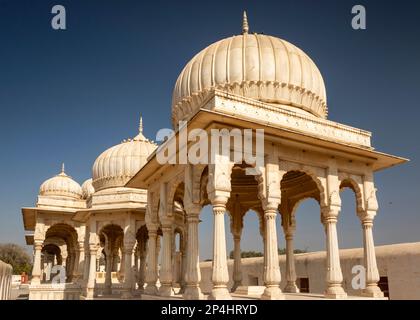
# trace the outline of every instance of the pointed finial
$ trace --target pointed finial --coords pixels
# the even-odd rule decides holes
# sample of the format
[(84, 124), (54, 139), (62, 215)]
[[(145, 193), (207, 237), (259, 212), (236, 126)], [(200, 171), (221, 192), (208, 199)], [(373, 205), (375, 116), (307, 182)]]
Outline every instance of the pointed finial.
[(242, 33), (244, 34), (248, 34), (249, 28), (247, 16), (246, 11), (244, 11), (243, 14), (243, 20)]
[(139, 129), (139, 133), (143, 133), (143, 122), (141, 114), (140, 116)]
[(65, 165), (63, 161), (61, 168), (61, 173), (64, 174), (65, 172)]

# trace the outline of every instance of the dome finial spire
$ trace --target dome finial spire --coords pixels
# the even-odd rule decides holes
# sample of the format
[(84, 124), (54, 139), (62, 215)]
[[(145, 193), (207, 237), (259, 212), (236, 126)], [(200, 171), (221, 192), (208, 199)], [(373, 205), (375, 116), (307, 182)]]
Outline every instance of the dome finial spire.
[(248, 34), (249, 28), (247, 16), (246, 11), (244, 11), (243, 14), (243, 20), (242, 33), (244, 34)]
[(57, 175), (60, 176), (67, 176), (67, 174), (65, 172), (65, 166), (64, 161), (61, 166), (61, 172)]
[(139, 133), (143, 133), (143, 122), (142, 115), (140, 115), (139, 129)]

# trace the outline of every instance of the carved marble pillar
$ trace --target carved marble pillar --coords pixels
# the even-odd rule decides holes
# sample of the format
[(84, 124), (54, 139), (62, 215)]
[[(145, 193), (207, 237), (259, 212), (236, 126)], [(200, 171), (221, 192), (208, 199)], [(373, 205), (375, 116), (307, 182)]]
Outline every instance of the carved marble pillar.
[(196, 300), (204, 298), (200, 288), (201, 275), (199, 263), (199, 242), (198, 231), (199, 215), (202, 208), (198, 205), (192, 205), (185, 208), (186, 213), (187, 233), (187, 241), (185, 269), (184, 279), (185, 281), (185, 289), (182, 297), (187, 300)]
[(147, 251), (146, 250), (146, 242), (143, 238), (141, 245), (139, 254), (140, 258), (140, 263), (138, 273), (138, 288), (141, 293), (145, 292), (144, 291), (145, 278), (146, 264)]
[[(96, 255), (96, 272), (99, 272), (100, 270), (100, 256), (101, 256), (98, 252)], [(68, 258), (64, 259), (63, 257), (63, 264), (64, 266), (67, 262), (66, 263), (67, 259)]]
[(31, 284), (33, 285), (37, 285), (41, 283), (41, 253), (43, 241), (39, 240), (35, 240), (37, 241), (34, 241), (34, 261), (32, 273), (32, 277)]
[(149, 241), (148, 242), (147, 266), (146, 275), (146, 282), (147, 284), (145, 290), (145, 294), (156, 295), (158, 293), (156, 285), (157, 279), (157, 266), (156, 257), (157, 235), (157, 226), (147, 225)]
[(125, 258), (124, 261), (125, 266), (124, 267), (124, 281), (123, 290), (121, 296), (122, 299), (129, 299), (133, 296), (132, 292), (134, 280), (133, 277), (134, 252), (134, 242), (125, 242), (124, 245), (123, 254)]
[(265, 289), (261, 299), (266, 300), (272, 300), (285, 299), (280, 288), (281, 277), (278, 254), (278, 247), (276, 225), (276, 219), (278, 203), (271, 202), (264, 205), (265, 234), (264, 266), (264, 279)]
[(140, 261), (139, 254), (139, 246), (137, 245), (134, 250), (134, 262), (133, 271), (134, 269), (133, 278), (136, 286), (137, 282), (138, 284), (139, 266), (139, 259)]
[(233, 236), (234, 244), (233, 257), (234, 261), (233, 272), (233, 280), (234, 282), (230, 292), (234, 292), (238, 287), (242, 285), (242, 277), (241, 254), (241, 249), (240, 245), (241, 237), (243, 226), (243, 217), (245, 213), (241, 208), (239, 199), (237, 194), (233, 208), (230, 209), (231, 215), (231, 231)]
[(105, 252), (106, 256), (105, 277), (105, 282), (104, 284), (105, 288), (104, 293), (108, 295), (112, 295), (112, 245), (111, 240), (107, 235), (105, 238)]
[(115, 246), (112, 251), (112, 271), (117, 272), (119, 271), (118, 264), (120, 259), (119, 256), (119, 247), (117, 246)]
[(125, 260), (124, 247), (122, 246), (119, 251), (121, 252), (120, 265), (119, 274), (118, 279), (119, 277), (120, 282), (122, 282), (124, 281), (125, 269)]
[(172, 229), (172, 225), (166, 222), (162, 226), (163, 239), (162, 262), (161, 264), (160, 277), (161, 286), (159, 290), (159, 294), (166, 297), (174, 295), (172, 288), (172, 278), (173, 280), (172, 271), (172, 236), (173, 234)]
[(322, 208), (322, 221), (324, 225), (326, 236), (327, 263), (326, 284), (325, 296), (328, 298), (339, 299), (346, 298), (347, 296), (342, 286), (343, 278), (340, 263), (338, 240), (336, 227), (338, 215), (341, 207), (335, 206), (331, 206)]
[(242, 285), (242, 281), (241, 252), (240, 243), (241, 239), (241, 235), (234, 235), (234, 249), (233, 256), (234, 260), (233, 273), (233, 279), (234, 283), (232, 287), (231, 292), (234, 292), (238, 287)]
[(90, 253), (89, 246), (85, 244), (84, 249), (85, 259), (83, 271), (83, 280), (82, 284), (83, 286), (84, 292), (86, 292), (89, 275), (90, 261)]
[(68, 274), (67, 279), (68, 282), (72, 282), (73, 280), (76, 268), (75, 267), (75, 263), (77, 258), (76, 255), (76, 251), (72, 248), (68, 250), (68, 258), (67, 260), (69, 261), (68, 266), (68, 270), (69, 270)]
[(288, 216), (283, 223), (283, 228), (285, 236), (286, 244), (286, 277), (287, 283), (283, 291), (289, 293), (300, 293), (299, 289), (296, 284), (296, 275), (294, 255), (294, 247), (293, 240), (295, 229), (295, 222), (289, 220), (291, 219), (290, 214), (286, 213)]
[(361, 220), (363, 229), (364, 258), (364, 264), (366, 271), (366, 288), (362, 292), (362, 296), (375, 297), (384, 297), (383, 293), (380, 289), (378, 285), (378, 281), (380, 280), (379, 272), (377, 266), (375, 250), (373, 235), (373, 220), (376, 213), (375, 211), (368, 211), (361, 216)]
[(156, 240), (156, 251), (155, 266), (157, 277), (159, 280), (160, 282), (160, 274), (159, 263), (159, 259), (161, 248), (161, 237), (158, 233)]
[(216, 300), (224, 300), (231, 299), (231, 296), (227, 288), (227, 284), (229, 280), (229, 277), (227, 263), (226, 242), (225, 233), (225, 224), (224, 217), (226, 210), (227, 197), (217, 196), (212, 198), (212, 202), (214, 219), (213, 240), (213, 251), (212, 274), (213, 287), (209, 299)]
[(186, 258), (185, 247), (180, 253), (181, 260), (180, 269), (180, 289), (179, 294), (183, 294), (185, 291), (185, 285), (186, 287), (185, 278), (186, 262)]
[(94, 297), (94, 293), (96, 278), (96, 269), (97, 255), (97, 251), (98, 249), (96, 244), (91, 244), (89, 245), (90, 255), (89, 275), (88, 277), (86, 295), (86, 299), (93, 299)]
[(214, 154), (214, 162), (208, 166), (208, 178), (207, 189), (208, 197), (213, 207), (214, 222), (213, 229), (213, 249), (212, 276), (213, 288), (208, 299), (221, 300), (232, 299), (227, 286), (229, 278), (227, 263), (225, 228), (224, 216), (226, 211), (226, 205), (230, 196), (231, 188), (231, 175), (234, 164), (230, 159), (230, 154)]
[(79, 283), (82, 283), (83, 281), (84, 274), (85, 258), (85, 250), (84, 241), (79, 241), (77, 251), (78, 249), (78, 258), (77, 269), (76, 278)]

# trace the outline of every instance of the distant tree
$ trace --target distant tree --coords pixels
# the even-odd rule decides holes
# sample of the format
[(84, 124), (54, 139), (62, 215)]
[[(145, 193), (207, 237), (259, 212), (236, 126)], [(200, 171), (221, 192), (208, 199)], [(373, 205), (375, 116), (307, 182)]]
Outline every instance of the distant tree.
[(0, 244), (0, 260), (11, 265), (13, 268), (13, 274), (19, 275), (23, 273), (30, 274), (32, 270), (32, 260), (31, 258), (24, 248), (16, 244), (9, 243), (7, 244)]
[[(254, 251), (241, 251), (241, 258), (259, 257), (261, 257), (264, 255), (260, 252)], [(229, 256), (231, 260), (232, 258), (233, 260), (233, 251), (231, 251)]]
[[(263, 253), (255, 251), (242, 251), (241, 254), (241, 258), (260, 257), (264, 256), (263, 255)], [(307, 249), (301, 250), (303, 249), (296, 249), (295, 248), (294, 253), (298, 254), (300, 253), (304, 253), (308, 252)], [(284, 248), (279, 248), (278, 250), (278, 254), (281, 255), (287, 254), (286, 253), (286, 249)], [(229, 257), (231, 259), (235, 258), (234, 257), (234, 255), (233, 251), (231, 251)]]
[[(307, 248), (303, 249), (294, 249), (294, 251), (293, 251), (295, 254), (306, 253), (308, 252)], [(278, 250), (278, 254), (281, 255), (285, 255), (286, 253), (286, 249), (284, 248), (279, 248)]]

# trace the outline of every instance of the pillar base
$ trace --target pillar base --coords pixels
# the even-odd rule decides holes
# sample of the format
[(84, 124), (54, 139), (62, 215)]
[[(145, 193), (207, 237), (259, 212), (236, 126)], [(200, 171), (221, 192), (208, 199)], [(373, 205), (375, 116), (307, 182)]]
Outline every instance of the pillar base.
[(170, 297), (175, 295), (173, 289), (171, 285), (165, 285), (163, 283), (159, 289), (159, 295), (165, 297)]
[(93, 300), (95, 296), (94, 291), (94, 289), (90, 288), (88, 288), (86, 292), (85, 299), (86, 300)]
[(375, 285), (367, 286), (362, 292), (362, 296), (376, 298), (383, 298), (384, 296), (384, 294), (376, 284)]
[(121, 299), (132, 299), (133, 297), (133, 295), (131, 291), (123, 291), (121, 294)]
[(300, 291), (295, 282), (288, 282), (286, 286), (283, 290), (283, 292), (288, 293), (299, 293)]
[(266, 287), (263, 294), (261, 296), (261, 300), (284, 300), (285, 298), (281, 290), (278, 286), (272, 286), (270, 287)]
[(184, 290), (183, 297), (186, 300), (202, 300), (204, 299), (204, 295), (202, 294), (201, 289), (197, 286), (198, 287), (192, 286), (186, 286)]
[(242, 286), (242, 281), (235, 281), (231, 289), (231, 292), (235, 292), (236, 291), (238, 287)]
[(185, 285), (181, 285), (180, 289), (178, 293), (180, 294), (184, 294), (185, 290)]
[(144, 293), (148, 295), (158, 295), (158, 290), (156, 286), (157, 285), (147, 285), (145, 289), (144, 288)]
[(107, 295), (112, 295), (112, 289), (110, 287), (106, 287), (104, 290), (104, 294)]
[(232, 298), (226, 286), (222, 286), (224, 287), (214, 287), (211, 292), (211, 293), (208, 298), (210, 300), (232, 300)]
[(345, 299), (347, 298), (347, 294), (344, 290), (341, 285), (337, 285), (339, 286), (331, 286), (326, 289), (324, 296), (329, 299)]

